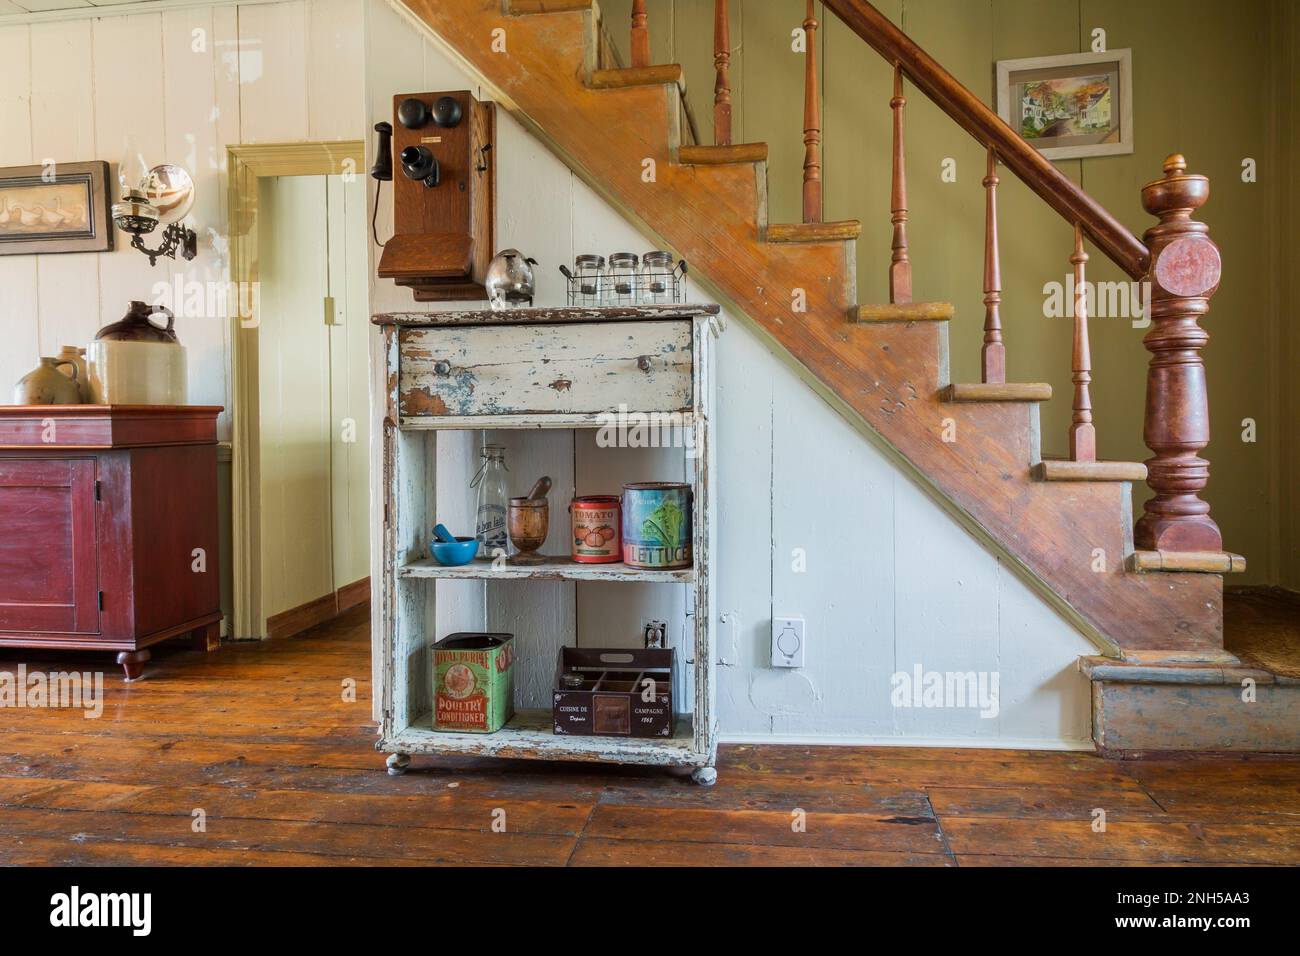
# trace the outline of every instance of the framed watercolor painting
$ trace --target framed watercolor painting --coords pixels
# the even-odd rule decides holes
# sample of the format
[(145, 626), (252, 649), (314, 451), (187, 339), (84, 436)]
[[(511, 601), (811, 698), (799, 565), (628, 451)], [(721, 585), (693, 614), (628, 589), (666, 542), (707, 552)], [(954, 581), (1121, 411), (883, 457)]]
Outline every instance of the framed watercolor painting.
[(1123, 49), (1103, 52), (997, 61), (997, 104), (1000, 117), (1040, 152), (1052, 160), (1133, 153), (1131, 50)]
[(98, 161), (31, 166), (0, 168), (0, 254), (22, 254), (108, 251), (113, 248), (113, 225), (109, 214), (108, 163)]

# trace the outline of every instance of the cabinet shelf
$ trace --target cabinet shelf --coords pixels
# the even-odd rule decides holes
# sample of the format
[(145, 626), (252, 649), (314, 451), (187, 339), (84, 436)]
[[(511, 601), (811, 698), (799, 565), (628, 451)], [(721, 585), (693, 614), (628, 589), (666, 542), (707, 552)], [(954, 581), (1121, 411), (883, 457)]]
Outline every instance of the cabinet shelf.
[(543, 710), (521, 710), (501, 729), (492, 734), (451, 733), (432, 730), (432, 713), (424, 713), (408, 727), (393, 736), (380, 741), (378, 749), (411, 754), (456, 754), (528, 759), (578, 760), (634, 764), (701, 766), (710, 762), (711, 753), (695, 749), (693, 720), (689, 714), (676, 714), (673, 737), (661, 739), (558, 735), (554, 733), (551, 712)]
[(559, 580), (658, 583), (693, 583), (696, 579), (695, 568), (668, 570), (648, 570), (629, 567), (623, 563), (597, 564), (580, 563), (564, 556), (543, 556), (543, 563), (535, 565), (496, 565), (492, 562), (476, 560), (462, 566), (442, 566), (430, 557), (399, 565), (398, 572), (399, 577), (446, 579), (526, 580)]

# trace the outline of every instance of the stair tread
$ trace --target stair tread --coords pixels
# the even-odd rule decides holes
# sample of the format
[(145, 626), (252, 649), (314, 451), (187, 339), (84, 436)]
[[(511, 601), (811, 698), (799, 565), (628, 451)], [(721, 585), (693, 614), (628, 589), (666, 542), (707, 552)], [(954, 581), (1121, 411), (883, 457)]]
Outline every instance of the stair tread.
[(943, 400), (947, 402), (1038, 402), (1051, 400), (1052, 392), (1051, 384), (1046, 383), (968, 383), (964, 384), (950, 384), (944, 389)]
[(679, 162), (684, 165), (717, 165), (766, 161), (768, 157), (768, 145), (764, 143), (749, 143), (743, 144), (682, 146), (679, 150)]
[(645, 67), (594, 70), (591, 74), (589, 86), (594, 89), (620, 89), (651, 85), (672, 84), (682, 85), (682, 68), (680, 64), (664, 64)]
[(856, 240), (861, 233), (861, 225), (859, 220), (846, 220), (834, 222), (774, 224), (767, 225), (766, 241), (773, 243), (822, 242), (833, 241)]
[(1229, 552), (1184, 552), (1137, 550), (1128, 559), (1129, 570), (1142, 572), (1238, 573), (1246, 571), (1246, 560), (1243, 556)]
[(1075, 461), (1068, 459), (1044, 459), (1034, 467), (1034, 476), (1037, 480), (1050, 481), (1144, 481), (1147, 476), (1147, 469), (1144, 464), (1136, 462), (1110, 461)]
[(874, 322), (949, 321), (953, 316), (955, 311), (952, 303), (944, 302), (921, 302), (911, 303), (868, 304), (856, 306), (852, 312), (850, 321), (859, 323)]
[(510, 14), (515, 15), (538, 14), (581, 11), (592, 8), (594, 0), (509, 0), (508, 8)]

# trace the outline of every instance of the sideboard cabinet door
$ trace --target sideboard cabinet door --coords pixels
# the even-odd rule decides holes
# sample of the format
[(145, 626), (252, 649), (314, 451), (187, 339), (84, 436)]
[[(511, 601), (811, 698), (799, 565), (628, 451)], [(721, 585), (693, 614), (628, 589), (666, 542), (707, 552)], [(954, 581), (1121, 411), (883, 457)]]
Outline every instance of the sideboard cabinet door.
[(91, 459), (1, 459), (0, 464), (0, 560), (0, 631), (94, 633), (99, 630), (97, 552), (95, 510), (95, 462)]

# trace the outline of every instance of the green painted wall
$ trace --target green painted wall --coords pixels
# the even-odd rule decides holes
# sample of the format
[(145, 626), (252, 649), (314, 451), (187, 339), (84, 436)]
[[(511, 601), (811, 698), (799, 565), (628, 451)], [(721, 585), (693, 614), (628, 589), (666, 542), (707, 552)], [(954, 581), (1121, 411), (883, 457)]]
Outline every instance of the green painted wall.
[[(1152, 222), (1139, 205), (1141, 185), (1160, 176), (1163, 158), (1174, 151), (1185, 153), (1192, 171), (1210, 176), (1214, 194), (1202, 213), (1222, 251), (1226, 271), (1206, 325), (1213, 338), (1207, 352), (1212, 425), (1210, 502), (1228, 548), (1248, 556), (1249, 572), (1231, 583), (1275, 583), (1300, 589), (1296, 476), (1297, 404), (1290, 377), (1300, 355), (1290, 305), (1298, 300), (1297, 245), (1288, 226), (1300, 220), (1296, 191), (1288, 183), (1296, 155), (1297, 15), (1294, 0), (1185, 0), (1177, 5), (1129, 0), (878, 0), (876, 5), (969, 88), (993, 105), (996, 60), (1087, 51), (1094, 28), (1105, 28), (1108, 49), (1133, 49), (1135, 151), (1132, 155), (1065, 161), (1059, 167), (1139, 236)], [(954, 301), (958, 310), (951, 331), (953, 381), (978, 381), (982, 335), (983, 149), (914, 90), (907, 99), (910, 237), (916, 299)], [(859, 302), (886, 302), (889, 251), (890, 69), (872, 50), (818, 3), (824, 119), (825, 218), (863, 221), (858, 250)], [(1070, 418), (1072, 322), (1043, 317), (1043, 283), (1066, 280), (1073, 230), (1004, 169), (999, 189), (1004, 323), (1009, 380), (1051, 382), (1057, 397), (1042, 408), (1044, 454), (1064, 455)], [(799, 219), (802, 156), (802, 56), (791, 51), (791, 33), (804, 18), (803, 0), (731, 0), (733, 142), (768, 142), (771, 222)], [(1105, 318), (1091, 324), (1094, 376), (1092, 391), (1101, 457), (1142, 461), (1149, 455), (1141, 436), (1147, 359), (1140, 331), (1125, 319)], [(712, 0), (650, 0), (653, 59), (684, 64), (690, 103), (704, 142), (712, 142)], [(626, 52), (630, 0), (601, 3), (613, 41)], [(1090, 246), (1089, 279), (1120, 280), (1122, 274)], [(1258, 182), (1242, 183), (1243, 159), (1258, 161)], [(941, 163), (956, 159), (957, 182), (941, 182)], [(1242, 442), (1242, 420), (1257, 423), (1257, 442)]]

